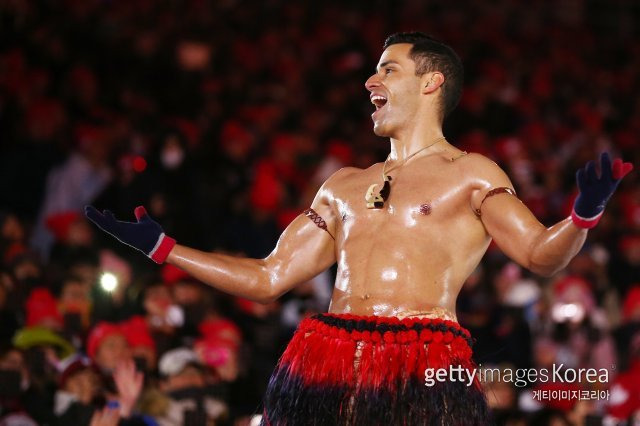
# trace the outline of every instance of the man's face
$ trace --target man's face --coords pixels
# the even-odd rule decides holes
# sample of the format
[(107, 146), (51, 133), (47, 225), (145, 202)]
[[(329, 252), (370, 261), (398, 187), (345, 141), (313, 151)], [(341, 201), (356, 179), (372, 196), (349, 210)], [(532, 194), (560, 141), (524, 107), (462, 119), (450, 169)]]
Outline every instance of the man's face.
[(162, 387), (165, 392), (177, 391), (178, 390), (190, 388), (200, 388), (205, 386), (205, 379), (203, 373), (197, 368), (193, 366), (186, 366), (181, 372), (167, 378)]
[(65, 385), (65, 390), (75, 395), (83, 404), (89, 404), (98, 393), (100, 389), (100, 383), (97, 374), (89, 368), (86, 368), (74, 374), (67, 381)]
[(143, 304), (147, 313), (151, 315), (163, 317), (173, 302), (170, 291), (163, 285), (157, 285), (148, 288), (145, 293)]
[(119, 362), (127, 360), (131, 358), (131, 352), (125, 337), (120, 334), (111, 334), (102, 341), (96, 353), (95, 361), (103, 370), (113, 371)]
[(364, 86), (371, 92), (370, 97), (376, 108), (372, 116), (374, 124), (374, 133), (379, 136), (388, 137), (396, 137), (399, 129), (410, 123), (415, 118), (421, 98), (421, 77), (416, 76), (416, 63), (408, 56), (413, 45), (406, 43), (390, 45), (382, 54), (377, 67), (377, 72), (368, 79)]
[(67, 281), (64, 285), (58, 302), (65, 306), (73, 306), (84, 305), (89, 303), (89, 295), (87, 289), (82, 282), (78, 281)]
[(10, 370), (21, 371), (26, 368), (24, 360), (22, 353), (17, 350), (11, 350), (2, 358), (0, 358), (0, 369), (6, 370)]

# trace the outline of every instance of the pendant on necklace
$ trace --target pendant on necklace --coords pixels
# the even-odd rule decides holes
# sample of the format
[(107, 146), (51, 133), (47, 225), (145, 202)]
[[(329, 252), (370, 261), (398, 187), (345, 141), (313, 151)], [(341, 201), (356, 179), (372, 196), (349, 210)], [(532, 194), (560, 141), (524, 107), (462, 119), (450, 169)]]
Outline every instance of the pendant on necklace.
[(376, 195), (374, 192), (378, 185), (379, 184), (372, 184), (368, 189), (365, 196), (365, 199), (367, 203), (366, 205), (368, 209), (380, 209), (384, 206), (384, 202), (388, 199), (390, 192), (390, 184), (392, 177), (387, 175), (384, 179), (384, 183), (382, 188)]
[[(380, 209), (384, 206), (384, 202), (389, 198), (391, 187), (390, 183), (393, 178), (387, 174), (396, 169), (397, 169), (419, 153), (424, 151), (442, 140), (446, 140), (444, 136), (440, 136), (426, 146), (422, 147), (406, 157), (388, 170), (386, 170), (387, 163), (391, 157), (390, 153), (382, 167), (382, 175), (384, 183), (382, 188), (377, 195), (374, 192), (378, 185), (373, 183), (368, 189), (365, 196), (366, 205), (368, 209)], [(450, 161), (454, 161), (453, 157)]]
[(373, 193), (378, 186), (378, 184), (372, 184), (368, 189), (366, 193), (365, 198), (367, 204), (366, 205), (368, 209), (378, 209), (383, 207), (384, 201), (380, 193)]

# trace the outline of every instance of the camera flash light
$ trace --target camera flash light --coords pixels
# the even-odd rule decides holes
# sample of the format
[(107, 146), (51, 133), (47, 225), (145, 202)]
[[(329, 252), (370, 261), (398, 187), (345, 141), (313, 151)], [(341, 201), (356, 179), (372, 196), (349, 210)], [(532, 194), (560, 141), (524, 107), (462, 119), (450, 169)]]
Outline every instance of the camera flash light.
[(106, 272), (101, 275), (100, 280), (100, 284), (103, 290), (110, 292), (114, 291), (117, 288), (118, 284), (118, 280), (116, 276), (112, 273), (108, 272)]

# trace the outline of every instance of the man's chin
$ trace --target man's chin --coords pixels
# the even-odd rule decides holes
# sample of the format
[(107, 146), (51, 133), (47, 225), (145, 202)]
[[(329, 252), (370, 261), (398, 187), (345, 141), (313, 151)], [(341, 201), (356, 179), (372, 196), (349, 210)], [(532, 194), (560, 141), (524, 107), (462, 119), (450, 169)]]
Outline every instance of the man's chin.
[(373, 131), (376, 136), (383, 137), (389, 137), (389, 133), (387, 128), (388, 127), (381, 124), (375, 123), (374, 122)]

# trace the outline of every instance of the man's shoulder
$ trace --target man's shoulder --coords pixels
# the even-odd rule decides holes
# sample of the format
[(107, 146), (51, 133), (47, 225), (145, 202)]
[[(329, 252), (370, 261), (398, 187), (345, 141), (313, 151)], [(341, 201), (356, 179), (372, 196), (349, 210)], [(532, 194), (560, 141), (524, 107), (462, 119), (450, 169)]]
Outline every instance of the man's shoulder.
[(320, 208), (321, 205), (328, 205), (336, 199), (344, 197), (345, 193), (349, 191), (349, 187), (355, 184), (354, 182), (360, 178), (365, 170), (354, 167), (344, 167), (333, 173), (321, 186), (317, 193), (313, 203), (314, 206)]
[(366, 169), (363, 169), (355, 167), (344, 167), (340, 169), (335, 172), (327, 179), (323, 185), (323, 187), (328, 188), (333, 188), (338, 187), (345, 184), (352, 179), (360, 177), (366, 173), (368, 173), (372, 168), (376, 167), (376, 164)]
[(470, 152), (465, 155), (459, 158), (456, 162), (464, 162), (466, 167), (472, 166), (475, 171), (476, 167), (479, 170), (490, 169), (495, 167), (500, 168), (493, 160), (486, 156), (482, 154), (474, 152)]
[(458, 160), (461, 171), (463, 173), (472, 180), (486, 180), (491, 182), (495, 181), (499, 181), (503, 182), (508, 179), (507, 175), (497, 163), (491, 159), (479, 153), (469, 153)]

